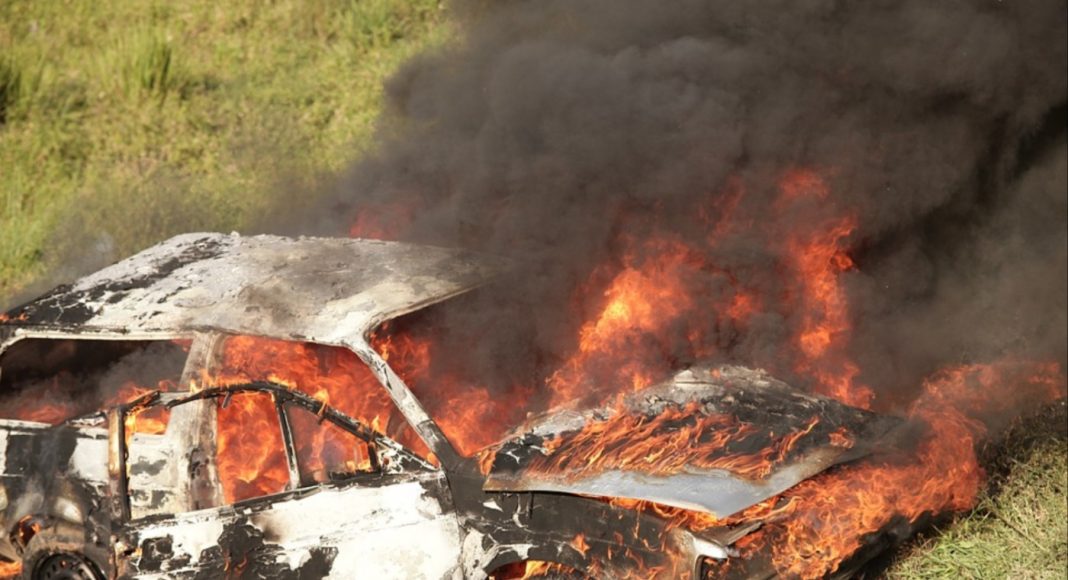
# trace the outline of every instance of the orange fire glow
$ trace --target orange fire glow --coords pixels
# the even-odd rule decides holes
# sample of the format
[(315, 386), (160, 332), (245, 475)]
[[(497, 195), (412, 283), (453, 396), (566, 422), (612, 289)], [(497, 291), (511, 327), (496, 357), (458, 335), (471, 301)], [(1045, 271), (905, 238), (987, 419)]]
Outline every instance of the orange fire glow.
[[(811, 578), (834, 572), (841, 563), (863, 546), (867, 535), (881, 531), (894, 517), (913, 522), (924, 516), (968, 509), (974, 505), (984, 477), (976, 455), (975, 443), (987, 430), (981, 418), (992, 411), (1003, 411), (1011, 393), (1035, 401), (1050, 401), (1065, 394), (1064, 374), (1057, 364), (1004, 362), (995, 364), (961, 366), (940, 371), (925, 382), (923, 394), (911, 407), (906, 417), (926, 429), (914, 448), (840, 467), (809, 479), (780, 495), (724, 520), (706, 514), (632, 500), (613, 500), (614, 504), (655, 513), (677, 525), (699, 532), (716, 526), (755, 521), (765, 522), (759, 530), (736, 544), (745, 560), (770, 549), (774, 568), (780, 576)], [(738, 561), (729, 562), (732, 572), (740, 565)]]
[[(621, 235), (621, 256), (602, 266), (574, 293), (580, 314), (574, 327), (574, 347), (540, 384), (502, 385), (475, 384), (434, 370), (440, 351), (433, 339), (384, 326), (372, 336), (372, 346), (409, 385), (461, 454), (472, 455), (533, 412), (576, 403), (607, 403), (647, 386), (690, 361), (716, 357), (722, 350), (714, 337), (704, 336), (710, 320), (725, 328), (744, 329), (764, 314), (790, 319), (789, 344), (774, 356), (781, 366), (767, 370), (794, 375), (819, 393), (866, 410), (879, 402), (850, 353), (853, 327), (847, 283), (857, 267), (848, 253), (860, 221), (849, 209), (826, 208), (830, 187), (823, 171), (796, 167), (780, 176), (766, 227), (778, 228), (771, 251), (781, 296), (746, 287), (705, 252), (729, 233), (764, 226), (732, 219), (745, 187), (738, 181), (711, 207), (706, 248), (694, 248), (671, 232), (632, 238)], [(912, 523), (924, 516), (972, 508), (984, 478), (974, 447), (987, 432), (986, 419), (1011, 412), (1016, 401), (1047, 401), (1065, 394), (1064, 368), (1043, 362), (1002, 361), (941, 369), (924, 382), (922, 393), (903, 416), (915, 438), (877, 456), (829, 470), (727, 519), (635, 500), (610, 500), (614, 505), (651, 512), (677, 526), (700, 532), (714, 526), (759, 521), (763, 526), (735, 544), (742, 556), (731, 567), (768, 554), (780, 576), (817, 577), (836, 571), (868, 538), (901, 518)], [(854, 445), (854, 433), (824, 428), (816, 416), (787, 432), (768, 433), (731, 415), (702, 413), (694, 403), (650, 417), (621, 410), (566, 437), (545, 441), (546, 449), (568, 451), (531, 466), (532, 471), (578, 473), (623, 468), (664, 476), (691, 468), (724, 469), (742, 477), (761, 479), (813, 438), (844, 449)], [(431, 455), (362, 360), (346, 349), (242, 336), (227, 338), (218, 367), (204, 382), (210, 387), (266, 380), (302, 391), (427, 457)], [(289, 477), (274, 403), (266, 397), (234, 396), (218, 409), (218, 470), (228, 502), (283, 490)], [(364, 211), (350, 227), (351, 236), (387, 239), (413, 222), (418, 207), (390, 204)], [(61, 403), (35, 401), (16, 414), (29, 420), (56, 421), (69, 415)], [(504, 572), (508, 578), (531, 578), (553, 573), (555, 564), (525, 561)], [(160, 433), (167, 417), (131, 414), (128, 431)], [(344, 443), (322, 434), (307, 438), (310, 456), (330, 456)], [(721, 274), (723, 286), (702, 296), (691, 292), (693, 280), (710, 272)], [(812, 220), (786, 220), (786, 216), (818, 207)], [(571, 544), (582, 554), (590, 547), (581, 534)], [(128, 400), (144, 390), (131, 384), (120, 400)], [(478, 457), (484, 474), (494, 457), (484, 454)], [(750, 438), (766, 442), (757, 447), (736, 445)], [(686, 361), (674, 358), (685, 349)]]
[[(131, 410), (125, 417), (125, 433), (127, 446), (135, 433), (140, 433), (156, 435), (164, 433), (169, 420), (170, 412), (167, 408), (160, 406), (155, 406), (147, 408)], [(121, 402), (129, 402), (154, 390), (131, 383), (125, 384), (110, 404)], [(164, 391), (171, 391), (175, 389), (174, 383), (170, 381), (161, 381), (155, 390)]]
[[(424, 444), (402, 418), (386, 392), (356, 355), (347, 349), (245, 336), (229, 337), (223, 346), (221, 363), (208, 380), (208, 386), (222, 386), (259, 381), (270, 381), (305, 393), (329, 405), (426, 456), (428, 452)], [(228, 502), (240, 497), (251, 497), (282, 491), (289, 478), (274, 403), (267, 396), (247, 396), (244, 403), (235, 395), (227, 408), (220, 408), (218, 414), (218, 471)], [(341, 440), (320, 436), (308, 438), (321, 447), (307, 456), (317, 456), (336, 452)]]
[(980, 417), (990, 410), (988, 403), (998, 406), (1012, 394), (1028, 393), (1035, 401), (1049, 401), (1064, 394), (1063, 374), (1056, 365), (1002, 363), (993, 365), (973, 365), (947, 369), (930, 378), (924, 385), (924, 394), (910, 407), (909, 417), (928, 426), (929, 431), (909, 456), (849, 467), (805, 482), (787, 492), (773, 509), (779, 514), (790, 514), (763, 530), (751, 540), (755, 548), (762, 540), (771, 547), (776, 568), (781, 573), (809, 577), (836, 570), (838, 565), (861, 547), (866, 534), (877, 532), (898, 516), (914, 522), (923, 515), (965, 510), (974, 506), (984, 475), (975, 454), (975, 443), (986, 431)]
[[(679, 407), (671, 407), (651, 417), (619, 410), (613, 416), (601, 421), (593, 421), (577, 432), (559, 436), (542, 444), (550, 454), (545, 460), (532, 463), (529, 467), (530, 472), (549, 473), (567, 473), (571, 478), (617, 469), (635, 469), (657, 476), (671, 475), (693, 469), (726, 470), (738, 476), (753, 479), (763, 479), (792, 455), (800, 442), (811, 436), (820, 418), (813, 417), (797, 429), (780, 435), (769, 433), (761, 426), (742, 421), (732, 415), (704, 413), (701, 402), (695, 402)], [(551, 452), (562, 447), (568, 452), (554, 457)], [(753, 451), (726, 451), (731, 446), (741, 449), (749, 447)], [(756, 445), (746, 443), (758, 441)]]
[[(845, 353), (849, 341), (851, 326), (847, 299), (839, 276), (855, 267), (846, 250), (845, 243), (856, 228), (856, 219), (851, 215), (833, 217), (813, 228), (792, 232), (786, 237), (785, 246), (787, 258), (794, 272), (798, 290), (794, 300), (801, 319), (801, 328), (797, 336), (798, 351), (795, 369), (800, 375), (812, 377), (819, 392), (850, 405), (868, 409), (875, 395), (869, 387), (855, 384), (854, 380), (861, 370)], [(776, 208), (787, 213), (795, 203), (826, 198), (830, 190), (820, 175), (810, 170), (795, 170), (786, 173), (780, 182), (780, 197)]]
[(16, 578), (21, 573), (22, 567), (20, 562), (0, 562), (0, 578)]
[(743, 289), (733, 288), (720, 306), (700, 304), (687, 288), (686, 281), (702, 271), (714, 267), (678, 240), (667, 236), (643, 241), (626, 254), (623, 267), (612, 279), (604, 294), (605, 301), (598, 312), (578, 330), (578, 349), (547, 381), (551, 408), (578, 400), (599, 401), (619, 393), (636, 391), (663, 377), (664, 370), (670, 366), (659, 349), (649, 344), (648, 337), (664, 337), (670, 330), (683, 326), (692, 356), (698, 359), (712, 357), (716, 352), (715, 347), (695, 325), (686, 325), (687, 319), (699, 311), (703, 316), (720, 318), (727, 325), (743, 325), (759, 306), (759, 298)]
[(692, 305), (679, 286), (680, 278), (690, 266), (686, 249), (679, 242), (667, 241), (655, 259), (650, 260), (645, 267), (628, 264), (614, 279), (605, 293), (606, 301), (600, 313), (580, 329), (578, 351), (547, 381), (552, 395), (551, 405), (555, 406), (583, 397), (596, 387), (591, 386), (588, 379), (591, 374), (611, 374), (608, 383), (617, 388), (636, 390), (648, 385), (655, 378), (650, 376), (647, 361), (641, 355), (619, 357), (620, 352), (636, 350), (633, 341), (635, 334), (654, 333), (681, 313), (690, 309)]
[[(64, 378), (57, 378), (42, 387), (43, 392), (35, 392), (32, 397), (22, 397), (6, 403), (3, 415), (17, 418), (21, 420), (51, 424), (56, 424), (85, 411), (79, 403), (63, 395), (68, 388), (63, 384)], [(160, 381), (154, 389), (127, 381), (113, 393), (106, 397), (101, 406), (105, 408), (130, 401), (153, 390), (169, 391), (174, 389), (174, 383), (170, 381)], [(127, 421), (127, 426), (139, 432), (159, 432), (160, 426), (146, 417), (140, 421), (133, 419)]]
[(284, 491), (289, 481), (289, 475), (281, 433), (277, 424), (275, 407), (272, 399), (242, 392), (231, 397), (228, 404), (218, 409), (217, 457), (216, 461), (225, 500), (229, 503), (246, 499)]

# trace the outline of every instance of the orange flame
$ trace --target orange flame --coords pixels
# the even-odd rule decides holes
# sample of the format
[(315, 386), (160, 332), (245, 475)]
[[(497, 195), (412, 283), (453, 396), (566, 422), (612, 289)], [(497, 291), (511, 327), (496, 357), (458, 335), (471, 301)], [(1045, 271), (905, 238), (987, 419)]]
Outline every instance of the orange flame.
[(14, 579), (21, 573), (22, 567), (20, 562), (0, 562), (0, 579)]
[[(308, 394), (427, 457), (428, 449), (405, 422), (388, 395), (361, 360), (348, 349), (237, 335), (226, 340), (220, 366), (208, 380), (208, 386), (223, 386), (256, 381), (270, 381)], [(229, 407), (218, 411), (218, 467), (220, 479), (228, 501), (282, 491), (289, 480), (275, 405), (265, 396), (233, 396)], [(308, 458), (336, 452), (342, 443), (339, 439), (309, 431), (294, 434), (299, 441), (310, 441), (315, 450), (304, 452)], [(290, 426), (296, 431), (302, 424)]]
[[(719, 319), (723, 325), (744, 325), (760, 306), (758, 296), (732, 284), (721, 304), (703, 305), (688, 290), (687, 282), (704, 271), (715, 268), (679, 240), (668, 237), (656, 237), (637, 244), (625, 256), (623, 268), (614, 276), (604, 294), (605, 300), (596, 314), (578, 330), (578, 349), (546, 382), (550, 395), (549, 407), (577, 400), (602, 400), (615, 394), (639, 390), (662, 378), (674, 362), (664, 357), (665, 348), (656, 346), (657, 341), (673, 340), (668, 334), (681, 332), (695, 360), (714, 356), (717, 350), (708, 337), (702, 335), (701, 325), (687, 323), (695, 313)], [(730, 279), (729, 273), (722, 272), (725, 279)]]
[(835, 572), (839, 565), (863, 546), (867, 535), (879, 532), (899, 517), (915, 523), (923, 515), (965, 510), (974, 507), (984, 476), (976, 455), (975, 443), (987, 430), (980, 418), (993, 410), (1004, 411), (1010, 392), (1037, 401), (1049, 401), (1065, 395), (1064, 374), (1057, 364), (1003, 362), (990, 365), (970, 365), (947, 369), (935, 374), (924, 383), (924, 393), (910, 408), (908, 418), (927, 429), (913, 450), (845, 466), (806, 480), (778, 497), (765, 501), (723, 521), (704, 514), (634, 502), (637, 509), (650, 509), (678, 525), (699, 531), (713, 526), (751, 521), (766, 522), (759, 530), (736, 544), (746, 559), (764, 550), (771, 550), (773, 565), (780, 576), (811, 578)]
[[(796, 339), (799, 353), (795, 369), (801, 375), (815, 378), (817, 391), (847, 404), (868, 409), (874, 398), (874, 392), (867, 386), (855, 384), (854, 379), (860, 372), (859, 367), (845, 354), (851, 331), (848, 302), (839, 275), (854, 268), (853, 261), (844, 250), (844, 243), (857, 227), (856, 217), (848, 216), (833, 217), (814, 228), (791, 232), (785, 240), (785, 250), (794, 271), (799, 290), (794, 299), (801, 318), (801, 327)], [(829, 195), (829, 188), (821, 176), (810, 170), (798, 169), (786, 173), (780, 183), (780, 197), (776, 206), (781, 212), (789, 211), (794, 204), (809, 200), (823, 200)]]
[[(723, 470), (748, 479), (763, 479), (787, 459), (793, 457), (799, 442), (811, 437), (819, 419), (815, 416), (795, 430), (778, 436), (764, 427), (741, 421), (733, 415), (705, 412), (701, 403), (693, 402), (682, 406), (670, 407), (653, 416), (619, 410), (608, 419), (590, 422), (577, 432), (560, 435), (544, 443), (548, 456), (532, 463), (527, 469), (533, 473), (565, 473), (570, 477), (582, 478), (591, 473), (599, 473), (616, 469), (632, 469), (658, 476), (671, 475), (694, 469)], [(566, 448), (567, 453), (554, 456), (553, 451)], [(753, 449), (747, 452), (738, 449)]]
[(240, 393), (231, 397), (228, 405), (218, 408), (217, 467), (225, 499), (228, 503), (284, 491), (289, 483), (289, 471), (284, 451), (284, 443), (276, 419), (276, 411), (272, 400), (249, 393)]

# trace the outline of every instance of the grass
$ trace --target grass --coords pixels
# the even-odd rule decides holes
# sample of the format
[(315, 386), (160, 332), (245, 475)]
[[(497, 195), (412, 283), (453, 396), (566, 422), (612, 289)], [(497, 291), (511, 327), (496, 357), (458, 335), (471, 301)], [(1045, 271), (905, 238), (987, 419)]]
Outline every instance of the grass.
[(1064, 579), (1068, 572), (1068, 440), (1065, 436), (1065, 418), (1063, 401), (1036, 420), (1024, 421), (995, 443), (987, 462), (992, 473), (991, 486), (976, 509), (959, 518), (950, 525), (916, 541), (900, 555), (898, 561), (890, 568), (888, 577), (898, 579), (965, 578)]
[[(61, 1), (7, 0), (0, 4), (0, 304), (73, 251), (74, 260), (113, 260), (187, 228), (235, 230), (274, 209), (276, 200), (314, 190), (319, 178), (351, 162), (368, 143), (372, 123), (379, 112), (382, 80), (410, 55), (446, 40), (451, 33), (439, 0), (294, 0), (254, 1), (71, 0)], [(280, 196), (280, 183), (293, 188)]]
[[(190, 228), (227, 231), (241, 227), (276, 209), (279, 200), (315, 191), (320, 179), (355, 159), (369, 144), (371, 125), (380, 110), (382, 80), (411, 54), (446, 43), (453, 33), (438, 0), (189, 0), (185, 2), (142, 0), (5, 0), (0, 3), (0, 306), (36, 278), (74, 256), (74, 269), (85, 270)], [(906, 549), (887, 573), (893, 578), (1064, 578), (1066, 565), (1066, 444), (1063, 436), (1048, 436), (1034, 445), (1011, 447), (998, 491), (988, 494), (978, 509)]]

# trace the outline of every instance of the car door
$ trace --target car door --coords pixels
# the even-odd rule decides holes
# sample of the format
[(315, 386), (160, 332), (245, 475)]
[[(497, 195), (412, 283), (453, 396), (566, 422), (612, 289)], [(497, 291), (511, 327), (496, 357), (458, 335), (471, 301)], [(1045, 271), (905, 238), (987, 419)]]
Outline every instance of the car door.
[[(386, 439), (378, 441), (347, 424), (328, 419), (300, 407), (285, 404), (281, 394), (251, 390), (226, 396), (215, 421), (221, 427), (215, 464), (218, 499), (223, 505), (180, 511), (172, 509), (183, 501), (162, 501), (157, 511), (149, 499), (168, 486), (170, 462), (176, 474), (189, 468), (181, 459), (190, 455), (186, 449), (146, 450), (147, 435), (136, 432), (130, 439), (129, 496), (135, 506), (115, 545), (120, 573), (134, 577), (351, 578), (438, 578), (458, 575), (459, 532), (443, 473)], [(235, 468), (257, 467), (256, 477), (234, 476)], [(139, 453), (150, 457), (151, 469), (137, 468)], [(258, 413), (233, 414), (228, 408), (260, 409)], [(156, 474), (156, 482), (144, 477), (146, 470)]]
[(260, 520), (270, 529), (281, 530), (293, 565), (313, 555), (321, 562), (331, 561), (332, 574), (340, 578), (442, 578), (459, 574), (460, 532), (443, 472), (382, 436), (364, 438), (347, 429), (350, 425), (316, 415), (300, 405), (286, 404), (283, 408), (284, 425), (290, 434), (298, 484), (297, 497), (276, 503)]

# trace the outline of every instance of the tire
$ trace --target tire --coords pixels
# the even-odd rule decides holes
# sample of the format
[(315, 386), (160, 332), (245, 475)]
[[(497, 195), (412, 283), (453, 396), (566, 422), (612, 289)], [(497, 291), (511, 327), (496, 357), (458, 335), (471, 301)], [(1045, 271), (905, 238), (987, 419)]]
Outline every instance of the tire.
[(32, 538), (26, 547), (21, 580), (105, 580), (98, 567), (91, 559), (83, 554), (77, 543), (60, 539), (47, 533), (40, 533)]
[[(526, 568), (528, 561), (517, 561), (498, 568), (489, 574), (489, 579), (496, 579), (505, 580), (522, 578), (526, 579), (533, 578), (541, 580), (591, 580), (590, 576), (563, 564), (552, 562), (538, 562), (538, 564), (546, 564), (546, 568), (535, 572)], [(529, 561), (532, 564), (536, 561)]]

